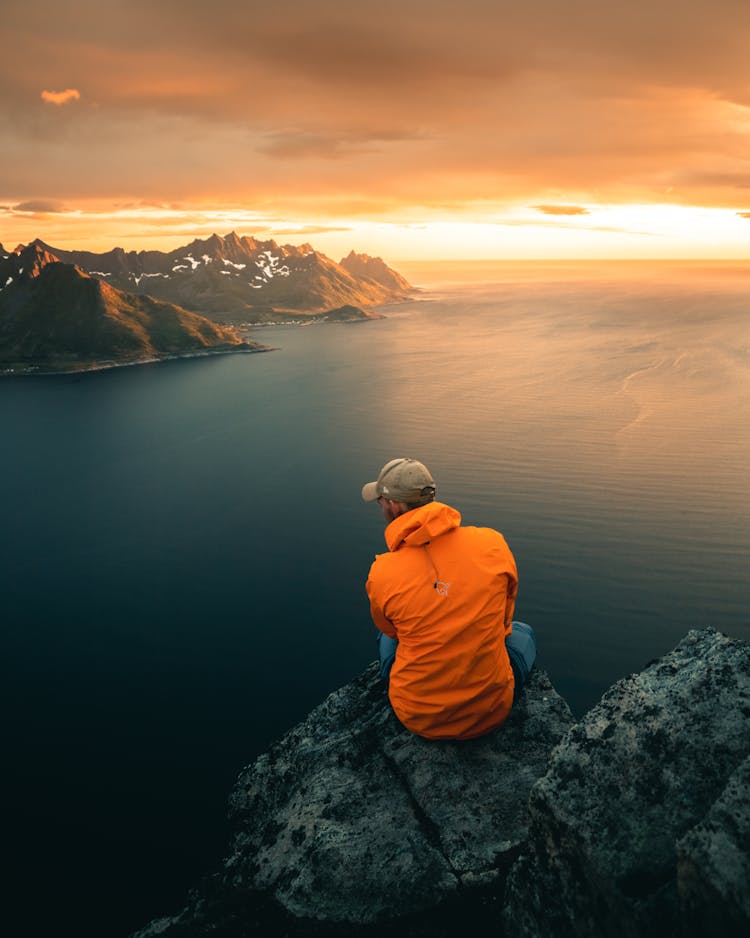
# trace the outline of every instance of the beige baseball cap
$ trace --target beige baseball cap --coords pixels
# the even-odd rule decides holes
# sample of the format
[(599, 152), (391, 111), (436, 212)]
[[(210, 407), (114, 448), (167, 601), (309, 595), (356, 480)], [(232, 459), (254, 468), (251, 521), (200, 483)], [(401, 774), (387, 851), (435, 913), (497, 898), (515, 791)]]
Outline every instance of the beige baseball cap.
[(362, 489), (362, 499), (368, 502), (376, 501), (381, 496), (392, 500), (409, 504), (425, 504), (433, 500), (436, 489), (435, 483), (428, 469), (420, 462), (411, 458), (397, 458), (390, 461), (382, 468), (376, 481), (365, 484)]

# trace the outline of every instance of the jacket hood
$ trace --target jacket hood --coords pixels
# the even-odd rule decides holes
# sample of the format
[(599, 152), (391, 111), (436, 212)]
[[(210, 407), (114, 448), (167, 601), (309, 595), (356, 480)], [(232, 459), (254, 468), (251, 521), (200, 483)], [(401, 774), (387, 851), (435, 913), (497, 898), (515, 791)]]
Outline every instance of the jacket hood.
[(409, 511), (392, 521), (385, 529), (385, 540), (390, 551), (397, 551), (401, 546), (416, 547), (422, 546), (437, 537), (460, 526), (461, 516), (459, 512), (446, 504), (438, 502), (433, 502)]

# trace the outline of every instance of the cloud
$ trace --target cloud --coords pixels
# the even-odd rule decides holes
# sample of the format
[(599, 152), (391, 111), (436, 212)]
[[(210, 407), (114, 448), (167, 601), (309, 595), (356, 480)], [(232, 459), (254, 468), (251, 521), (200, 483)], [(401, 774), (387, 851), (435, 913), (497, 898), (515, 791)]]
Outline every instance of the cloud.
[(281, 229), (269, 228), (267, 229), (273, 237), (288, 236), (306, 236), (339, 232), (345, 232), (353, 230), (350, 226), (334, 226), (312, 225), (307, 225), (294, 228), (285, 228)]
[(518, 228), (525, 228), (595, 232), (604, 233), (612, 233), (624, 235), (632, 235), (638, 237), (650, 237), (655, 233), (644, 230), (638, 230), (628, 227), (609, 225), (576, 225), (561, 221), (551, 221), (527, 218), (525, 219), (504, 219), (493, 222), (499, 227)]
[(26, 213), (42, 214), (61, 213), (67, 211), (66, 207), (62, 203), (55, 200), (43, 200), (31, 200), (19, 203), (14, 206), (12, 211)]
[(333, 159), (341, 157), (343, 153), (342, 141), (332, 134), (311, 133), (302, 131), (297, 133), (291, 132), (275, 132), (268, 134), (265, 141), (257, 146), (258, 152), (274, 157), (285, 159)]
[(475, 208), (478, 218), (522, 204), (538, 222), (584, 224), (588, 205), (664, 202), (732, 208), (747, 200), (747, 136), (750, 125), (750, 93), (746, 64), (750, 56), (750, 4), (745, 0), (662, 0), (657, 4), (602, 4), (600, 0), (536, 0), (528, 5), (506, 0), (467, 0), (459, 5), (442, 0), (379, 0), (378, 5), (324, 0), (237, 4), (232, 0), (140, 0), (99, 4), (92, 18), (90, 0), (70, 0), (63, 18), (56, 0), (38, 0), (29, 8), (12, 3), (3, 16), (4, 43), (0, 74), (0, 131), (5, 159), (0, 199), (10, 205), (40, 191), (77, 205), (87, 201), (248, 205), (265, 214), (287, 212), (291, 224), (389, 216), (417, 221), (443, 210), (446, 217)]
[(568, 205), (538, 205), (532, 207), (543, 214), (557, 216), (577, 216), (589, 214), (589, 210), (585, 207)]
[(750, 211), (744, 211), (742, 212), (737, 212), (737, 215), (742, 218), (749, 219), (750, 219)]
[(262, 135), (256, 147), (258, 153), (275, 158), (287, 160), (327, 160), (350, 159), (357, 156), (366, 157), (379, 154), (386, 148), (404, 144), (409, 145), (424, 139), (424, 135), (418, 132), (385, 130), (373, 128), (356, 131), (341, 128), (336, 132), (312, 132), (303, 128), (293, 130), (271, 131)]
[(59, 92), (44, 90), (41, 93), (41, 99), (46, 102), (57, 106), (61, 106), (73, 101), (79, 100), (81, 96), (79, 90), (70, 88)]

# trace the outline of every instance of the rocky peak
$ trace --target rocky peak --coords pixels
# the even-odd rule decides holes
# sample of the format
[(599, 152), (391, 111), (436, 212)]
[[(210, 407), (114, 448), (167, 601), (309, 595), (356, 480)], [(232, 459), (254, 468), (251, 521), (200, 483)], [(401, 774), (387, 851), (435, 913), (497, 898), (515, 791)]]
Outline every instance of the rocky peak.
[(309, 243), (305, 242), (300, 245), (285, 244), (279, 248), (286, 256), (303, 259), (309, 256), (320, 256), (319, 254)]
[(21, 251), (18, 258), (23, 261), (30, 262), (36, 265), (43, 266), (50, 263), (58, 262), (59, 259), (44, 243), (37, 239), (29, 244), (26, 248)]
[[(215, 233), (167, 253), (154, 250), (125, 252), (119, 247), (104, 253), (58, 250), (38, 241), (40, 247), (64, 263), (76, 265), (93, 277), (119, 289), (153, 297), (225, 321), (253, 322), (285, 316), (292, 311), (316, 315), (350, 304), (368, 310), (381, 304), (406, 300), (411, 291), (400, 286), (404, 281), (382, 263), (373, 267), (368, 275), (358, 276), (305, 244), (300, 248), (239, 236), (233, 231), (223, 238)], [(0, 289), (16, 274), (10, 272), (0, 283)]]
[(243, 236), (240, 240), (243, 250), (251, 254), (255, 252), (259, 249), (259, 243), (254, 237), (250, 236)]
[[(227, 864), (210, 889), (221, 898), (213, 910), (220, 920), (224, 903), (234, 906), (248, 894), (272, 900), (285, 929), (258, 934), (282, 934), (299, 919), (352, 927), (420, 912), (435, 926), (435, 910), (465, 894), (490, 900), (501, 885), (526, 836), (528, 795), (533, 784), (544, 773), (550, 752), (573, 722), (572, 714), (543, 671), (534, 672), (508, 720), (498, 731), (480, 739), (463, 742), (424, 740), (406, 731), (393, 716), (376, 665), (330, 696), (301, 723), (241, 774), (229, 801), (236, 832)], [(181, 935), (180, 927), (196, 924), (195, 909), (188, 909), (161, 932), (145, 930), (141, 935)], [(202, 896), (202, 916), (212, 917)]]
[(515, 936), (554, 934), (558, 938), (598, 938), (603, 935), (638, 936), (664, 934), (690, 936), (750, 934), (750, 645), (708, 629), (690, 631), (674, 650), (639, 673), (617, 682), (554, 751), (546, 774), (531, 792), (529, 841), (510, 877), (504, 918)]
[(393, 717), (375, 665), (329, 698), (241, 774), (229, 800), (236, 833), (223, 869), (205, 881), (181, 914), (151, 923), (133, 938), (241, 938), (245, 935), (354, 938), (368, 933), (403, 938), (446, 938), (467, 930), (522, 938), (678, 935), (750, 935), (750, 646), (709, 629), (690, 632), (671, 653), (620, 682), (577, 724), (543, 672), (534, 670), (505, 724), (491, 735), (467, 742), (425, 741), (406, 732)]
[(413, 289), (406, 279), (391, 268), (379, 257), (374, 258), (366, 254), (357, 254), (352, 250), (340, 263), (349, 273), (355, 276), (369, 279), (387, 288), (407, 292)]
[(27, 245), (19, 244), (15, 250), (0, 260), (0, 288), (16, 283), (38, 277), (44, 268), (50, 264), (59, 263), (59, 258), (48, 250), (47, 245), (37, 239)]

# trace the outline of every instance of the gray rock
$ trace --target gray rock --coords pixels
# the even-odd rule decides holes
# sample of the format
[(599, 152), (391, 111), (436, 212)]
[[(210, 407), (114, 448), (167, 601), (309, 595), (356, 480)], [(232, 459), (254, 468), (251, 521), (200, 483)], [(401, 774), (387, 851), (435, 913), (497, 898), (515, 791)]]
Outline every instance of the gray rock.
[[(509, 876), (504, 919), (508, 932), (520, 936), (618, 936), (702, 934), (750, 934), (748, 860), (748, 757), (750, 753), (750, 646), (708, 629), (692, 632), (670, 653), (638, 674), (618, 682), (562, 741), (551, 758), (549, 771), (531, 792), (529, 840)], [(726, 931), (714, 927), (724, 920)]]
[[(302, 722), (241, 773), (229, 802), (236, 835), (223, 870), (192, 897), (190, 906), (175, 918), (158, 920), (139, 933), (139, 937), (217, 934), (263, 934), (248, 927), (248, 917), (263, 924), (263, 901), (284, 915), (284, 934), (348, 934), (361, 927), (437, 909), (437, 922), (444, 905), (493, 892), (501, 898), (507, 873), (527, 834), (527, 805), (530, 789), (545, 771), (551, 750), (573, 723), (572, 714), (543, 671), (533, 671), (506, 724), (488, 736), (464, 742), (422, 740), (403, 729), (391, 711), (375, 663), (358, 678), (331, 695)], [(310, 931), (294, 931), (294, 922), (307, 922)], [(234, 926), (227, 923), (228, 910), (236, 910)]]
[(702, 822), (686, 834), (677, 844), (677, 884), (683, 910), (684, 936), (750, 934), (750, 757), (745, 760), (731, 777), (724, 791)]
[(436, 742), (418, 738), (401, 727), (388, 705), (374, 665), (357, 680), (333, 694), (304, 721), (241, 775), (229, 802), (240, 829), (228, 865), (238, 885), (266, 889), (293, 915), (327, 920), (366, 923), (435, 905), (460, 887), (495, 879), (525, 838), (527, 793), (545, 769), (550, 751), (573, 721), (570, 712), (542, 672), (537, 672), (504, 727), (489, 736), (466, 742)]

